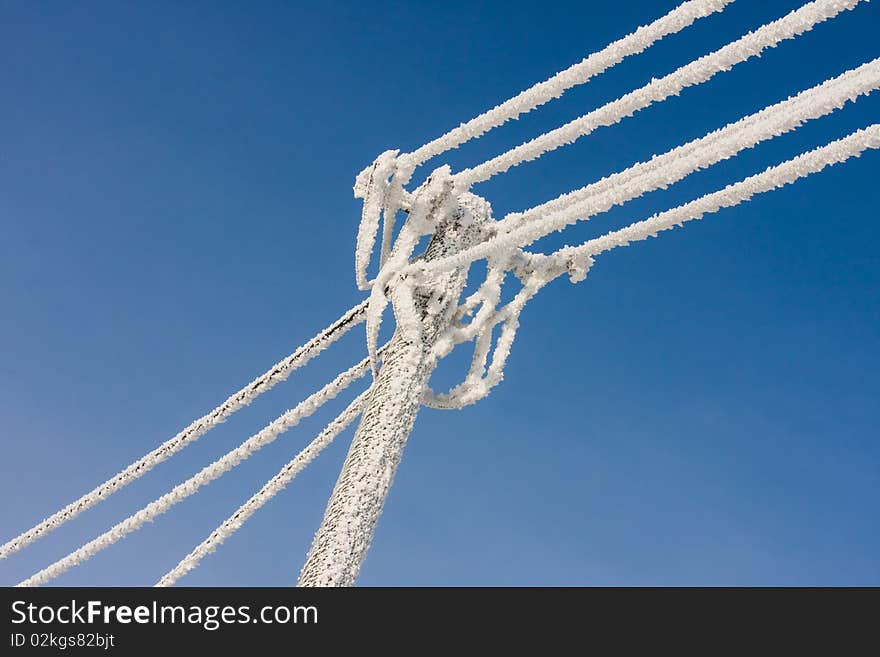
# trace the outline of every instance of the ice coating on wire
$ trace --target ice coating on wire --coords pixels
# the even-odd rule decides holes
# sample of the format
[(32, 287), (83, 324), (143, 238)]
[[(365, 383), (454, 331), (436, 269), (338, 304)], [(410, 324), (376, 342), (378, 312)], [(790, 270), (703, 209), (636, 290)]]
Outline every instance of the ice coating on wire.
[(509, 231), (516, 227), (564, 209), (618, 185), (626, 184), (648, 173), (664, 169), (676, 160), (692, 157), (696, 153), (710, 148), (719, 152), (730, 152), (731, 139), (737, 139), (740, 132), (754, 130), (757, 125), (774, 127), (782, 117), (794, 117), (796, 113), (805, 120), (818, 117), (837, 107), (836, 103), (856, 100), (859, 95), (870, 93), (874, 88), (878, 67), (878, 60), (874, 60), (797, 94), (699, 138), (612, 175), (524, 211), (510, 213), (498, 223), (499, 231)]
[(328, 424), (309, 445), (302, 450), (256, 493), (243, 504), (190, 553), (158, 581), (157, 587), (171, 586), (190, 571), (197, 567), (203, 558), (214, 551), (233, 534), (258, 510), (267, 502), (280, 492), (307, 466), (343, 431), (358, 417), (369, 393), (368, 389), (351, 402), (348, 407)]
[[(367, 318), (367, 345), (371, 360), (375, 363), (375, 345), (383, 311), (387, 306), (390, 289), (405, 273), (415, 273), (415, 265), (406, 265), (420, 236), (432, 232), (437, 220), (447, 211), (457, 196), (467, 191), (474, 182), (485, 179), (484, 172), (500, 172), (526, 159), (531, 159), (589, 132), (606, 119), (614, 122), (653, 102), (664, 99), (688, 86), (706, 81), (719, 72), (760, 54), (766, 49), (810, 30), (813, 26), (857, 5), (861, 0), (816, 0), (700, 59), (556, 130), (537, 138), (475, 168), (450, 176), (448, 167), (440, 167), (410, 196), (394, 174), (393, 151), (385, 152), (371, 168), (361, 173), (355, 186), (355, 195), (364, 198), (365, 211), (358, 235), (375, 236), (379, 226), (376, 208), (382, 207), (386, 217), (395, 215), (399, 208), (408, 209), (410, 214), (397, 241), (373, 282), (365, 281), (367, 246), (372, 250), (373, 240), (359, 240), (357, 276), (359, 284), (371, 286)], [(478, 258), (505, 260), (510, 249), (524, 246), (553, 230), (559, 230), (576, 219), (557, 217), (558, 226), (550, 227), (543, 221), (507, 230), (510, 222), (501, 222), (493, 238), (461, 253), (434, 261), (429, 269), (435, 273), (453, 267), (461, 267)], [(375, 174), (378, 170), (389, 177), (377, 188)], [(647, 187), (626, 200), (651, 189)], [(656, 185), (669, 184), (661, 180)]]
[(612, 125), (655, 102), (663, 101), (688, 87), (703, 83), (717, 74), (760, 54), (768, 48), (774, 47), (784, 40), (794, 38), (810, 30), (816, 25), (854, 7), (864, 0), (815, 0), (790, 13), (779, 20), (769, 23), (712, 53), (704, 56), (616, 100), (565, 125), (522, 144), (475, 167), (463, 170), (455, 176), (458, 185), (467, 187), (490, 178), (524, 162), (536, 159), (546, 153), (573, 142), (599, 127)]
[[(354, 190), (364, 199), (365, 211), (359, 234), (373, 237), (358, 242), (372, 248), (378, 228), (378, 208), (392, 218), (400, 207), (411, 213), (394, 247), (384, 260), (375, 281), (365, 281), (365, 249), (357, 254), (359, 281), (371, 286), (366, 324), (368, 352), (374, 364), (379, 324), (390, 299), (406, 297), (413, 284), (454, 268), (464, 268), (479, 257), (487, 260), (487, 280), (459, 311), (432, 351), (435, 358), (443, 358), (456, 344), (471, 340), (475, 343), (471, 365), (463, 383), (442, 396), (427, 390), (423, 403), (434, 407), (455, 408), (480, 398), (503, 378), (503, 368), (519, 323), (519, 315), (526, 302), (559, 271), (557, 265), (523, 252), (522, 248), (546, 235), (671, 183), (824, 114), (876, 88), (878, 81), (878, 62), (872, 62), (685, 145), (518, 215), (510, 215), (495, 225), (489, 238), (468, 250), (426, 263), (409, 263), (419, 236), (432, 233), (438, 221), (472, 184), (587, 134), (599, 125), (614, 123), (643, 107), (712, 78), (717, 73), (756, 56), (784, 40), (794, 38), (857, 4), (862, 0), (815, 0), (715, 51), (560, 128), (507, 152), (475, 168), (451, 176), (448, 166), (439, 168), (411, 196), (395, 173), (396, 153), (388, 151), (360, 176)], [(501, 281), (512, 270), (522, 283), (522, 290), (503, 309), (496, 309)], [(586, 275), (587, 260), (570, 263), (569, 273), (574, 281)], [(495, 327), (501, 324), (500, 335), (488, 363)], [(475, 318), (466, 325), (462, 320), (475, 309), (479, 309)], [(377, 189), (375, 172), (380, 171), (384, 187)], [(404, 315), (395, 307), (399, 326)]]
[(369, 360), (365, 359), (343, 373), (292, 409), (284, 413), (263, 429), (249, 438), (240, 445), (203, 469), (198, 473), (119, 523), (101, 535), (17, 585), (25, 587), (42, 585), (74, 566), (83, 562), (115, 543), (196, 492), (202, 487), (238, 465), (258, 450), (274, 441), (282, 434), (319, 409), (323, 404), (332, 399), (367, 372), (369, 367)]
[(437, 226), (449, 216), (457, 205), (467, 207), (480, 205), (471, 194), (454, 195), (451, 172), (449, 166), (442, 166), (435, 170), (422, 185), (409, 196), (409, 214), (391, 251), (371, 285), (366, 314), (367, 349), (374, 377), (377, 372), (377, 342), (383, 313), (392, 297), (391, 291), (400, 272), (408, 265), (421, 237), (433, 234)]
[[(519, 266), (523, 287), (510, 303), (498, 309), (492, 308), (473, 336), (477, 343), (471, 370), (463, 382), (445, 394), (426, 393), (424, 403), (437, 408), (460, 408), (480, 400), (503, 378), (503, 371), (518, 325), (518, 317), (524, 306), (543, 286), (567, 272), (575, 283), (583, 280), (599, 254), (656, 236), (659, 232), (682, 226), (685, 222), (700, 219), (705, 215), (750, 200), (753, 196), (780, 188), (831, 166), (859, 156), (866, 150), (880, 148), (880, 124), (874, 124), (844, 138), (815, 149), (695, 200), (574, 247), (565, 247), (549, 255), (525, 254)], [(503, 328), (492, 356), (492, 363), (486, 372), (486, 362), (493, 329), (500, 323)]]
[(700, 169), (713, 165), (761, 142), (795, 129), (807, 121), (827, 115), (846, 104), (880, 88), (880, 59), (876, 59), (842, 75), (694, 141), (625, 170), (575, 192), (563, 196), (545, 205), (559, 210), (542, 214), (534, 210), (523, 213), (528, 220), (521, 223), (505, 219), (498, 223), (507, 229), (484, 243), (455, 255), (424, 264), (412, 263), (404, 273), (435, 272), (463, 266), (476, 259), (501, 257), (512, 249), (524, 247), (545, 236), (651, 191), (665, 187)]
[[(521, 246), (577, 220), (587, 218), (645, 192), (680, 180), (694, 170), (711, 165), (761, 141), (798, 127), (808, 120), (822, 116), (880, 87), (880, 62), (879, 58), (691, 142), (570, 194), (540, 207), (554, 209), (542, 215), (537, 209), (519, 214), (518, 221), (532, 220), (458, 256), (423, 265), (415, 263), (409, 267), (415, 273), (464, 266), (476, 257), (487, 257), (488, 275), (482, 286), (464, 302), (444, 335), (435, 346), (436, 357), (441, 358), (462, 342), (475, 341), (471, 366), (463, 382), (445, 394), (426, 393), (424, 403), (435, 408), (459, 408), (482, 398), (503, 379), (503, 372), (525, 303), (551, 280), (566, 272), (576, 281), (583, 279), (592, 263), (592, 254), (578, 251), (581, 256), (561, 259), (522, 252)], [(509, 270), (521, 280), (522, 289), (510, 303), (497, 310), (500, 286)], [(501, 332), (487, 370), (487, 362), (495, 327), (501, 324)], [(480, 308), (472, 321), (465, 325), (461, 320), (476, 308)], [(506, 219), (495, 226), (515, 225)]]
[(292, 372), (303, 366), (336, 341), (349, 330), (365, 319), (366, 301), (345, 312), (341, 317), (291, 354), (268, 370), (207, 414), (196, 420), (170, 439), (91, 491), (23, 533), (0, 546), (0, 559), (8, 556), (52, 531), (122, 488), (198, 439), (214, 427), (223, 422), (238, 410), (249, 404), (260, 395), (288, 378)]
[(859, 156), (867, 150), (880, 148), (880, 124), (873, 124), (848, 136), (800, 155), (713, 193), (707, 194), (695, 200), (597, 238), (592, 239), (577, 247), (565, 247), (555, 252), (551, 257), (557, 266), (564, 267), (573, 260), (591, 258), (616, 248), (657, 236), (659, 232), (682, 226), (686, 222), (700, 219), (704, 216), (749, 200), (756, 195), (780, 188), (831, 166)]
[(409, 194), (405, 189), (417, 167), (433, 157), (463, 144), (562, 95), (568, 89), (584, 83), (630, 56), (642, 52), (664, 37), (678, 32), (690, 26), (697, 20), (722, 10), (734, 0), (689, 0), (648, 25), (642, 27), (544, 81), (535, 85), (412, 152), (400, 155), (398, 150), (385, 151), (357, 177), (354, 188), (355, 197), (364, 200), (355, 253), (356, 282), (360, 290), (368, 290), (374, 282), (368, 279), (367, 273), (380, 224), (382, 228), (380, 267), (389, 255), (397, 210), (408, 209)]
[(661, 39), (689, 27), (697, 20), (722, 10), (734, 0), (693, 0), (683, 3), (662, 17), (593, 53), (578, 63), (529, 88), (491, 109), (451, 130), (442, 136), (403, 156), (408, 166), (413, 168), (433, 157), (455, 148), (472, 139), (480, 137), (492, 129), (517, 118), (562, 95), (567, 90), (584, 83), (619, 63), (628, 56), (641, 53)]

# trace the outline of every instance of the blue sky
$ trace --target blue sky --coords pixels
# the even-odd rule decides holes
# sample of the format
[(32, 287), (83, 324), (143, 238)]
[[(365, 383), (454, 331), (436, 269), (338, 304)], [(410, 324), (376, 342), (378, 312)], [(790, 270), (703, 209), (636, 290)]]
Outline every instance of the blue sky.
[[(421, 2), (397, 3), (3, 3), (0, 14), (0, 341), (1, 539), (6, 540), (84, 492), (167, 438), (285, 355), (362, 297), (354, 285), (353, 252), (359, 205), (350, 192), (355, 175), (385, 148), (411, 149), (673, 8), (674, 0), (619, 3)], [(503, 384), (481, 403), (458, 412), (422, 411), (359, 581), (365, 585), (880, 584), (880, 447), (876, 410), (880, 379), (880, 271), (876, 152), (661, 237), (602, 257), (584, 283), (555, 282), (527, 307)], [(474, 189), (492, 202), (496, 216), (536, 204), (695, 137), (877, 56), (880, 5), (869, 3), (677, 97)], [(78, 546), (218, 457), (363, 355), (363, 331), (356, 330), (315, 362), (172, 460), (31, 548), (0, 563), (0, 580), (11, 585)], [(302, 447), (354, 391), (157, 521), (56, 580), (57, 584), (151, 585)], [(723, 13), (703, 20), (534, 113), (430, 163), (465, 168), (606, 102), (797, 7), (794, 0), (739, 0)], [(294, 582), (346, 451), (350, 431), (182, 584), (285, 585)], [(571, 230), (558, 240), (573, 243), (677, 204), (876, 121), (880, 106), (877, 95)], [(464, 361), (455, 358), (434, 377), (439, 388), (456, 381)]]

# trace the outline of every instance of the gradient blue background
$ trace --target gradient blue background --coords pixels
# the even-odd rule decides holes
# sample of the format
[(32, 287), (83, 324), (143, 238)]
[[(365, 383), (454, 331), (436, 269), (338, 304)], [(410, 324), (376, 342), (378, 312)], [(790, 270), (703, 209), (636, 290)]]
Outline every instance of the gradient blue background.
[[(0, 538), (6, 540), (84, 492), (168, 437), (286, 354), (361, 298), (353, 282), (353, 251), (359, 204), (350, 193), (355, 174), (386, 148), (411, 149), (673, 8), (674, 0), (634, 2), (103, 3), (0, 2), (0, 461)], [(503, 382), (486, 401), (460, 412), (425, 411), (420, 415), (360, 580), (363, 585), (880, 584), (878, 393), (880, 389), (880, 274), (877, 152), (653, 240), (602, 257), (584, 284), (554, 283), (529, 305)], [(474, 189), (492, 202), (497, 215), (532, 205), (693, 138), (879, 55), (880, 4), (870, 3), (616, 126)], [(148, 527), (56, 580), (56, 584), (151, 585), (280, 467), (353, 395), (353, 391)], [(225, 452), (364, 354), (363, 331), (357, 330), (315, 362), (171, 461), (31, 548), (0, 563), (0, 582), (12, 584), (74, 549)], [(430, 163), (469, 166), (639, 86), (799, 6), (795, 0), (738, 0), (725, 13), (705, 19), (531, 115)], [(294, 582), (346, 451), (350, 431), (182, 584), (285, 585)], [(687, 200), (878, 120), (880, 93), (836, 114), (588, 222), (542, 246), (578, 241)], [(436, 374), (438, 387), (453, 383), (464, 365), (462, 355)]]

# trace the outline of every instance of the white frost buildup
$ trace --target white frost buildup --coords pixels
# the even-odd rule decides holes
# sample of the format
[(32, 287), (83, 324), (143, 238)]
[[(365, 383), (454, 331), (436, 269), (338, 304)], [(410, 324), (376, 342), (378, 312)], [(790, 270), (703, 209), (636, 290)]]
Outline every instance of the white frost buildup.
[[(655, 21), (612, 43), (605, 48), (467, 122), (412, 152), (400, 155), (398, 150), (387, 150), (357, 176), (354, 188), (355, 197), (363, 200), (362, 217), (358, 232), (355, 255), (356, 282), (360, 290), (369, 290), (375, 281), (368, 280), (368, 269), (381, 221), (383, 227), (380, 261), (383, 266), (391, 250), (391, 240), (397, 210), (408, 208), (409, 195), (404, 189), (417, 167), (433, 157), (467, 142), (560, 96), (570, 88), (584, 83), (630, 56), (642, 52), (664, 37), (687, 28), (697, 20), (722, 10), (734, 0), (689, 0)], [(469, 185), (464, 172), (457, 176), (460, 186)]]
[(207, 554), (214, 552), (221, 544), (233, 534), (260, 508), (282, 490), (331, 443), (343, 431), (357, 418), (368, 396), (369, 390), (362, 393), (339, 415), (326, 426), (316, 438), (289, 462), (270, 480), (217, 528), (200, 544), (170, 571), (160, 579), (156, 586), (161, 587), (170, 586), (196, 567)]
[(303, 366), (365, 318), (366, 303), (361, 303), (345, 313), (335, 322), (319, 333), (308, 342), (236, 393), (210, 412), (192, 423), (166, 442), (133, 463), (105, 482), (30, 529), (0, 546), (0, 558), (6, 557), (45, 535), (122, 488), (195, 441), (212, 428), (223, 422), (235, 412), (250, 403), (257, 397), (288, 378), (293, 371)]
[(499, 105), (450, 131), (444, 135), (408, 154), (401, 157), (412, 168), (435, 156), (454, 148), (530, 111), (560, 96), (570, 88), (582, 84), (617, 64), (630, 55), (639, 54), (664, 37), (681, 31), (699, 19), (722, 10), (734, 0), (693, 0), (683, 3), (664, 16), (590, 55), (580, 62), (531, 87)]
[(320, 390), (303, 401), (293, 409), (286, 412), (262, 430), (225, 455), (170, 491), (119, 523), (106, 532), (22, 582), (18, 586), (38, 586), (58, 576), (70, 568), (83, 562), (138, 529), (145, 523), (153, 519), (251, 456), (255, 452), (274, 441), (279, 436), (319, 409), (322, 405), (336, 396), (368, 371), (369, 362), (365, 359), (338, 376)]
[(599, 127), (612, 125), (655, 102), (664, 100), (688, 87), (703, 83), (719, 72), (730, 70), (733, 66), (761, 54), (765, 50), (812, 29), (815, 25), (853, 7), (863, 0), (815, 0), (772, 23), (765, 25), (716, 51), (698, 59), (600, 108), (504, 153), (478, 166), (456, 174), (456, 182), (465, 187), (484, 181), (525, 161), (533, 160), (550, 151), (573, 142)]
[(876, 90), (880, 85), (880, 59), (876, 59), (842, 75), (703, 137), (581, 189), (558, 198), (544, 205), (554, 211), (542, 214), (542, 206), (520, 214), (523, 222), (515, 221), (512, 215), (499, 222), (499, 235), (483, 243), (454, 255), (425, 264), (414, 263), (406, 270), (416, 273), (447, 271), (481, 258), (500, 259), (512, 249), (524, 247), (546, 235), (593, 216), (651, 191), (665, 187), (684, 178), (689, 174), (728, 158), (763, 141), (795, 129), (805, 122), (831, 113), (847, 103)]
[(750, 200), (754, 195), (780, 188), (832, 165), (841, 163), (853, 157), (858, 157), (866, 150), (880, 148), (880, 124), (873, 124), (846, 137), (801, 155), (722, 189), (670, 210), (656, 214), (650, 218), (588, 241), (577, 247), (566, 247), (554, 253), (553, 257), (561, 267), (571, 259), (596, 256), (607, 251), (655, 236), (660, 232), (681, 226), (688, 221), (700, 219), (705, 215)]
[[(516, 333), (519, 315), (527, 301), (548, 282), (567, 272), (575, 283), (584, 279), (596, 256), (607, 251), (655, 236), (660, 232), (748, 200), (755, 195), (785, 186), (827, 167), (861, 155), (865, 150), (880, 148), (880, 125), (875, 124), (842, 139), (794, 158), (711, 194), (587, 242), (577, 247), (565, 247), (548, 256), (540, 254), (522, 254), (517, 260), (525, 259), (527, 265), (508, 263), (523, 283), (523, 287), (513, 300), (497, 310), (494, 306), (498, 301), (495, 291), (502, 267), (490, 269), (487, 285), (466, 301), (462, 309), (482, 294), (484, 306), (466, 330), (454, 325), (449, 331), (451, 344), (473, 339), (475, 346), (471, 368), (464, 382), (445, 394), (437, 395), (428, 390), (423, 403), (436, 408), (457, 408), (474, 403), (488, 394), (503, 379), (503, 369)], [(500, 322), (502, 329), (487, 372), (486, 362), (494, 328)], [(449, 352), (450, 346), (445, 344), (441, 356)]]

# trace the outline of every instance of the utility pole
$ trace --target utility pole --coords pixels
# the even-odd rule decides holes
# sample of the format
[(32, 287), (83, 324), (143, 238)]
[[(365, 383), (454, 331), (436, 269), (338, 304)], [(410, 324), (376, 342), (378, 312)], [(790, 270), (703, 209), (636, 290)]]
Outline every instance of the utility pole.
[[(415, 288), (415, 306), (422, 323), (422, 340), (412, 339), (398, 329), (384, 352), (382, 365), (356, 431), (346, 459), (300, 575), (297, 586), (318, 587), (351, 586), (355, 584), (407, 440), (411, 432), (427, 385), (436, 362), (429, 354), (437, 337), (446, 326), (450, 306), (457, 303), (466, 282), (467, 269), (463, 269), (440, 275), (427, 287)], [(422, 258), (429, 260), (456, 253), (483, 240), (488, 224), (488, 203), (467, 193), (446, 221), (439, 225)], [(434, 312), (427, 312), (430, 301)]]

